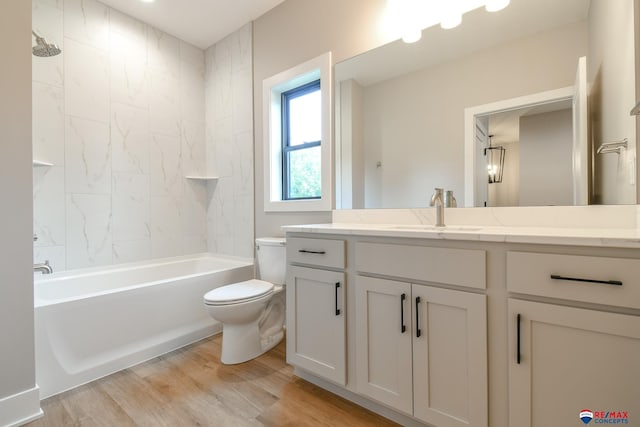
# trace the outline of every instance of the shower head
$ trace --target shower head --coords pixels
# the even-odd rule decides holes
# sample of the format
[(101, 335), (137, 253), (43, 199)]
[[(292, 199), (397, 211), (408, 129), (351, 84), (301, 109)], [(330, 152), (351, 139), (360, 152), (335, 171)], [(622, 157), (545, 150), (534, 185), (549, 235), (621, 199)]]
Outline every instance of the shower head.
[(32, 48), (33, 55), (39, 57), (49, 57), (57, 55), (61, 53), (61, 49), (56, 45), (47, 43), (45, 39), (37, 34), (32, 29), (32, 33), (35, 37), (37, 45)]

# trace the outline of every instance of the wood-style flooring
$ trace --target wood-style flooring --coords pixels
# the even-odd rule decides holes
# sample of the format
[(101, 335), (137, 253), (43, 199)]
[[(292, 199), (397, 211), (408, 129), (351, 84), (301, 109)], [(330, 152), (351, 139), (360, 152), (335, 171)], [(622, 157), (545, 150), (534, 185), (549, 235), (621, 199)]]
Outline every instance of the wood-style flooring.
[(220, 363), (221, 335), (217, 335), (43, 401), (44, 417), (30, 423), (28, 427), (55, 426), (213, 426), (217, 427), (268, 426), (394, 426), (397, 425), (365, 409), (294, 376), (292, 367), (285, 363), (285, 346), (284, 342), (263, 356), (239, 365), (224, 365)]

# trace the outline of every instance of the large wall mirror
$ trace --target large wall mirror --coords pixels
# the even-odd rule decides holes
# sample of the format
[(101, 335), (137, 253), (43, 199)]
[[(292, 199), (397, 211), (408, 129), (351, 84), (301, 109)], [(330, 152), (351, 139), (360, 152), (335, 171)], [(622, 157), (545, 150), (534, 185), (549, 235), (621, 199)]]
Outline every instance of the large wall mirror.
[(509, 7), (493, 14), (482, 8), (466, 13), (460, 26), (446, 31), (438, 26), (423, 30), (422, 40), (410, 45), (399, 40), (335, 65), (336, 207), (340, 209), (426, 207), (435, 186), (451, 190), (459, 206), (534, 206), (636, 203), (636, 142), (635, 119), (629, 112), (636, 105), (635, 66), (634, 0), (511, 0)]

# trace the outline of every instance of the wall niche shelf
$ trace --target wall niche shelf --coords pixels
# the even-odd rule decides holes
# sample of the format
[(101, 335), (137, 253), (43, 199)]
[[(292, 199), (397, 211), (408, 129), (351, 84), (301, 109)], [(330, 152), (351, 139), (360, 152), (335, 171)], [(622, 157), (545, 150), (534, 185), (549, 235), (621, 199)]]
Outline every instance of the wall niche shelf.
[(202, 175), (188, 175), (184, 177), (189, 180), (204, 181), (216, 181), (220, 178), (218, 176)]
[(54, 164), (49, 162), (46, 162), (34, 159), (33, 162), (32, 161), (34, 167), (47, 167), (54, 166)]

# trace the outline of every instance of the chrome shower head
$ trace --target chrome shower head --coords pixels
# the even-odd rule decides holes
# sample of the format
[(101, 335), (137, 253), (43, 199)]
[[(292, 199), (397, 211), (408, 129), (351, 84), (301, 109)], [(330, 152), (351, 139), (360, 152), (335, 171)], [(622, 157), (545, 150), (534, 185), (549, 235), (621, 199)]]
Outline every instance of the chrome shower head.
[(55, 56), (61, 53), (61, 49), (56, 45), (47, 43), (45, 39), (37, 34), (32, 29), (32, 33), (35, 37), (37, 45), (32, 48), (33, 55), (39, 57), (48, 57)]

